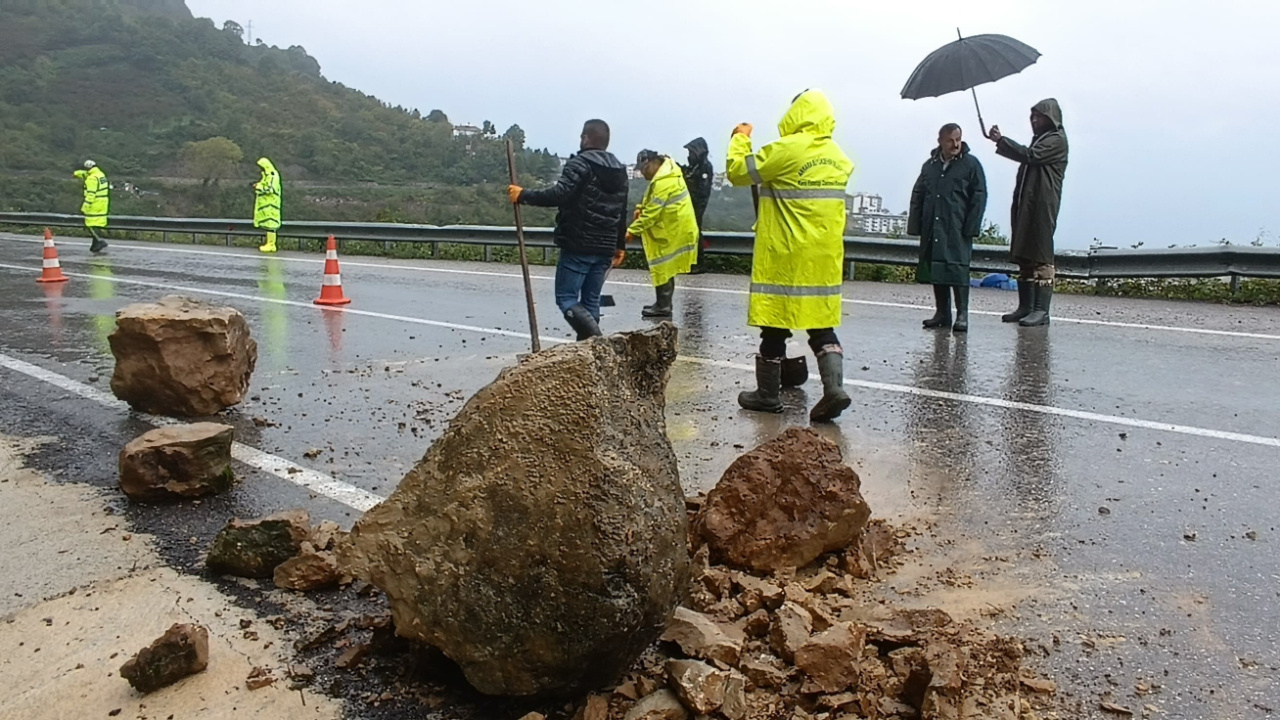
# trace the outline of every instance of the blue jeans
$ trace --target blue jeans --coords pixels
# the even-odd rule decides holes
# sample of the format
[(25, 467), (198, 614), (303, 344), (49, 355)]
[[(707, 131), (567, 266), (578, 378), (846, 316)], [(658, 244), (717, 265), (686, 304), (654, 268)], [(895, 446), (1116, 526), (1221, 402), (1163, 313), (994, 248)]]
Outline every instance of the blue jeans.
[(598, 322), (600, 318), (600, 297), (607, 273), (612, 263), (612, 258), (608, 256), (577, 254), (561, 250), (559, 257), (555, 279), (555, 295), (557, 304), (562, 314), (566, 312), (575, 305), (582, 304)]

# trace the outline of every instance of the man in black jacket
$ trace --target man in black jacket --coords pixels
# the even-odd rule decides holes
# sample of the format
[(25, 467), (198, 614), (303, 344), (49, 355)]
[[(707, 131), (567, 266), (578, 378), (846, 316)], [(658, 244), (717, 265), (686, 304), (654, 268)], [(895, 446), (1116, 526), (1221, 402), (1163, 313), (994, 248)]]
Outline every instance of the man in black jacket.
[(526, 190), (514, 185), (509, 186), (508, 193), (512, 203), (558, 208), (554, 240), (560, 251), (555, 280), (556, 303), (580, 340), (602, 334), (599, 327), (601, 291), (609, 268), (623, 260), (629, 214), (628, 201), (629, 179), (625, 166), (607, 150), (610, 139), (609, 127), (603, 120), (593, 119), (585, 123), (580, 139), (580, 152), (568, 160), (557, 183), (552, 187), (540, 190)]
[[(689, 164), (681, 167), (692, 201), (700, 234), (703, 229), (703, 219), (713, 187), (714, 168), (709, 159), (709, 148), (704, 138), (698, 137), (684, 146), (688, 150)], [(697, 259), (692, 274), (699, 274), (706, 271), (703, 265), (704, 255), (704, 240), (699, 236)]]

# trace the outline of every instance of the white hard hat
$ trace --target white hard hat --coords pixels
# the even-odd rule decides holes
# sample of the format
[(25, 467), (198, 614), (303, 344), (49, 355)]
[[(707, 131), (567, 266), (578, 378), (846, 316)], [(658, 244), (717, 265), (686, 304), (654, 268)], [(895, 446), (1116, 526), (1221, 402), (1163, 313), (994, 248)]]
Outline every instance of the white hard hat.
[(85, 160), (84, 165), (85, 169), (91, 169), (95, 167), (96, 163), (92, 160)]

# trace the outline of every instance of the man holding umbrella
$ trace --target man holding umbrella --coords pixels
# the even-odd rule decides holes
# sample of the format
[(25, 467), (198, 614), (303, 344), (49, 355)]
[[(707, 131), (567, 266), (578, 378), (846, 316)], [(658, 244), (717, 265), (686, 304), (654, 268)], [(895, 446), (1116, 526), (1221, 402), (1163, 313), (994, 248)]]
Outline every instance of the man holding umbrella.
[(1003, 135), (997, 125), (991, 128), (989, 138), (996, 143), (997, 154), (1020, 163), (1011, 212), (1011, 260), (1020, 267), (1019, 290), (1019, 305), (1016, 311), (1002, 316), (1003, 322), (1017, 322), (1025, 328), (1049, 324), (1055, 269), (1054, 237), (1061, 201), (1063, 182), (1068, 161), (1068, 144), (1059, 103), (1054, 99), (1045, 99), (1031, 109), (1032, 142), (1024, 146)]

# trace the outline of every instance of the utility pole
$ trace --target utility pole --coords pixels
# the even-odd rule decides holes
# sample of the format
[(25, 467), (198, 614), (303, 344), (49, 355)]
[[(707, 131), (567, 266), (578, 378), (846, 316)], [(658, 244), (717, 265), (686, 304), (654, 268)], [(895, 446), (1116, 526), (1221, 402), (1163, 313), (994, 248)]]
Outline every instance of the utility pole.
[(247, 44), (251, 46), (253, 45), (253, 24), (252, 20), (249, 20), (246, 27), (248, 40), (247, 39)]

